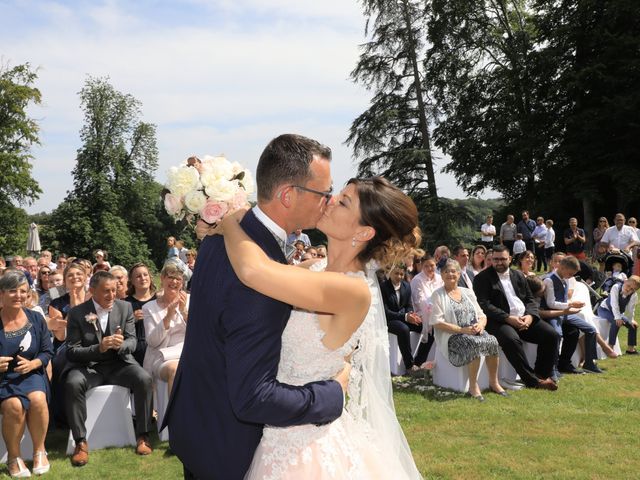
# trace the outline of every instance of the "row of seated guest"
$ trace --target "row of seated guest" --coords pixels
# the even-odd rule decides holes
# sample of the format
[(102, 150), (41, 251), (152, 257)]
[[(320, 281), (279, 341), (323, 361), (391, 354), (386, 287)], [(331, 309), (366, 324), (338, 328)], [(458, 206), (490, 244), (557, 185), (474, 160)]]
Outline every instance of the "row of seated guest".
[[(74, 261), (65, 268), (64, 279), (67, 293), (51, 301), (47, 322), (56, 345), (52, 386), (53, 400), (52, 409), (63, 422), (71, 426), (77, 447), (72, 458), (73, 465), (83, 465), (88, 459), (88, 448), (82, 437), (83, 427), (83, 408), (69, 410), (69, 373), (78, 361), (71, 358), (75, 355), (71, 350), (71, 316), (75, 310), (82, 308), (93, 310), (89, 314), (100, 311), (95, 286), (85, 289), (88, 268), (79, 261)], [(142, 264), (136, 264), (131, 270), (131, 284), (128, 290), (126, 270), (120, 266), (113, 267), (114, 274), (106, 272), (97, 273), (91, 277), (90, 285), (103, 275), (107, 275), (113, 284), (114, 305), (121, 305), (114, 310), (121, 310), (124, 304), (131, 312), (131, 321), (127, 318), (125, 323), (120, 322), (120, 330), (109, 335), (95, 328), (96, 337), (112, 337), (113, 344), (110, 348), (117, 349), (119, 357), (125, 358), (129, 353), (138, 356), (134, 359), (144, 363), (145, 352), (149, 352), (152, 358), (157, 350), (155, 344), (148, 348), (145, 341), (145, 316), (143, 312), (144, 305), (156, 301), (155, 289), (147, 267)], [(184, 273), (175, 262), (168, 262), (161, 275), (164, 291), (160, 298), (168, 301), (167, 316), (171, 316), (174, 308), (171, 293), (177, 287), (179, 298), (180, 321), (183, 337), (186, 318), (186, 293), (181, 292), (184, 281)], [(180, 334), (173, 326), (177, 319), (173, 319), (168, 333), (171, 337), (170, 345), (176, 358), (172, 363), (176, 364), (181, 350), (181, 344), (177, 339)], [(149, 448), (146, 431), (139, 432), (137, 452), (144, 455)], [(157, 369), (160, 378), (171, 384), (175, 366), (172, 371), (164, 372), (162, 368)], [(154, 375), (153, 361), (148, 366), (150, 379)], [(41, 275), (44, 280), (41, 286), (45, 287), (50, 275)], [(145, 412), (144, 406), (136, 407), (136, 411)], [(42, 266), (43, 273), (49, 273), (48, 267)], [(103, 383), (115, 383), (111, 377)], [(130, 336), (129, 325), (134, 329), (134, 334)], [(102, 349), (101, 342), (98, 342), (98, 352)], [(120, 301), (125, 295), (129, 302)], [(130, 352), (132, 341), (136, 347)], [(32, 291), (27, 288), (27, 299)], [(163, 347), (162, 342), (159, 346), (161, 353)], [(141, 333), (138, 337), (136, 330)], [(144, 420), (145, 416), (139, 417)]]

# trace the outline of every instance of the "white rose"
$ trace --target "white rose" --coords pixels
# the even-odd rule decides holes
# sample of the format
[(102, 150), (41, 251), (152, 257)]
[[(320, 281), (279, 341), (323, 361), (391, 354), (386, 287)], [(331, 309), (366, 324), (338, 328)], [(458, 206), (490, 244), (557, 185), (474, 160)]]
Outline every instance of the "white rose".
[(169, 169), (168, 176), (167, 187), (173, 195), (183, 196), (187, 193), (200, 187), (199, 174), (195, 168), (189, 167), (173, 167)]
[(187, 209), (192, 213), (197, 214), (204, 206), (207, 200), (206, 197), (202, 191), (197, 190), (189, 192), (185, 196), (184, 203)]
[(230, 180), (233, 177), (234, 173), (232, 165), (225, 157), (221, 156), (215, 157), (209, 156), (205, 156), (202, 162), (202, 178), (203, 176), (202, 184), (206, 187), (211, 187), (215, 181), (222, 179)]
[(210, 167), (203, 164), (203, 168), (200, 177), (200, 181), (202, 185), (206, 188), (211, 186), (215, 184), (215, 183), (219, 178), (217, 172)]
[(239, 188), (237, 182), (224, 179), (220, 179), (212, 185), (206, 188), (206, 192), (207, 196), (214, 201), (222, 201), (226, 202), (231, 200), (234, 198), (235, 194)]

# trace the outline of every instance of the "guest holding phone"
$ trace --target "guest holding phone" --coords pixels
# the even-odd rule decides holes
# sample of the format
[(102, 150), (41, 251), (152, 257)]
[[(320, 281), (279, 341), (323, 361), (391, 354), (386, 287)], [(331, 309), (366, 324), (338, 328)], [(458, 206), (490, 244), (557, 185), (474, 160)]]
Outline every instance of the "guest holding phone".
[(0, 311), (1, 326), (0, 335), (0, 409), (2, 413), (2, 436), (7, 448), (8, 456), (7, 466), (11, 477), (28, 477), (30, 473), (20, 455), (20, 442), (26, 425), (29, 430), (33, 443), (34, 460), (33, 465), (33, 473), (38, 475), (48, 472), (50, 467), (44, 445), (49, 421), (49, 414), (47, 405), (48, 381), (45, 370), (53, 354), (50, 335), (43, 317), (39, 314), (23, 307), (29, 288), (26, 276), (20, 271), (7, 271), (0, 278), (0, 303), (2, 307)]

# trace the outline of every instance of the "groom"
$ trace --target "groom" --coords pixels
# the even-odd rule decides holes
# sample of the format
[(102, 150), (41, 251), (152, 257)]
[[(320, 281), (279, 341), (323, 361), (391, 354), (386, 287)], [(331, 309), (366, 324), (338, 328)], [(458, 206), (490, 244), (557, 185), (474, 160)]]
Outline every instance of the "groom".
[[(248, 469), (262, 434), (263, 424), (283, 427), (306, 424), (320, 424), (333, 421), (341, 415), (348, 372), (344, 371), (335, 380), (314, 382), (301, 386), (281, 384), (275, 380), (281, 349), (281, 337), (291, 311), (291, 306), (264, 296), (242, 285), (236, 276), (226, 255), (223, 236), (209, 236), (202, 242), (192, 282), (189, 319), (184, 346), (164, 422), (169, 426), (171, 448), (183, 462), (185, 478), (241, 480)], [(243, 229), (273, 259), (285, 264), (286, 235), (296, 229), (314, 227), (331, 199), (330, 149), (313, 140), (298, 135), (284, 134), (272, 140), (261, 154), (256, 173), (258, 204), (242, 220)]]

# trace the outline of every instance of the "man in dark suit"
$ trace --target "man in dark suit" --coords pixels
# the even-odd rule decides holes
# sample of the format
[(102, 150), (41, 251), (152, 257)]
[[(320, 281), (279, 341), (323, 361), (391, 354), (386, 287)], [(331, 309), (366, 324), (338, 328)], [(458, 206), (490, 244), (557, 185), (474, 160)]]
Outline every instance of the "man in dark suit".
[[(240, 480), (244, 477), (261, 437), (263, 424), (285, 427), (296, 425), (331, 422), (341, 415), (348, 371), (342, 372), (342, 384), (334, 380), (314, 382), (303, 386), (283, 385), (276, 380), (281, 347), (281, 336), (290, 315), (291, 306), (264, 296), (240, 283), (229, 262), (221, 236), (205, 237), (201, 245), (192, 281), (189, 320), (182, 354), (165, 417), (165, 424), (169, 426), (170, 446), (183, 463), (185, 478)], [(270, 142), (261, 155), (257, 169), (258, 205), (246, 214), (241, 223), (245, 231), (272, 259), (285, 264), (286, 234), (298, 229), (314, 227), (331, 198), (330, 150), (314, 140), (296, 135), (281, 135)]]
[(412, 354), (410, 336), (411, 331), (422, 333), (422, 318), (413, 310), (411, 298), (411, 286), (405, 279), (406, 269), (405, 265), (396, 265), (390, 273), (388, 279), (381, 283), (380, 288), (385, 309), (388, 331), (396, 335), (399, 348), (407, 371), (415, 371), (426, 361), (431, 344), (420, 342), (415, 359)]
[(91, 299), (71, 309), (68, 314), (66, 355), (69, 362), (65, 367), (66, 378), (64, 384), (66, 414), (76, 446), (70, 462), (75, 466), (85, 465), (88, 461), (88, 445), (86, 439), (86, 393), (89, 389), (106, 384), (119, 385), (133, 390), (135, 406), (137, 442), (136, 453), (146, 455), (152, 452), (148, 437), (152, 419), (152, 378), (136, 361), (133, 356), (137, 343), (135, 332), (135, 323), (131, 304), (120, 300), (116, 300), (116, 278), (110, 273), (101, 271), (95, 273), (90, 280)]
[(474, 272), (469, 265), (469, 254), (468, 249), (461, 245), (459, 245), (453, 248), (452, 254), (454, 259), (459, 263), (461, 270), (460, 279), (459, 277), (458, 286), (470, 289), (474, 288), (473, 287)]
[[(492, 257), (493, 265), (474, 276), (473, 288), (479, 304), (487, 317), (486, 331), (496, 337), (507, 358), (527, 387), (557, 390), (557, 384), (551, 379), (553, 367), (557, 360), (560, 337), (553, 327), (540, 319), (537, 305), (524, 276), (521, 272), (509, 268), (511, 259), (506, 246), (495, 246)], [(539, 345), (534, 370), (529, 364), (523, 349), (522, 340)]]

